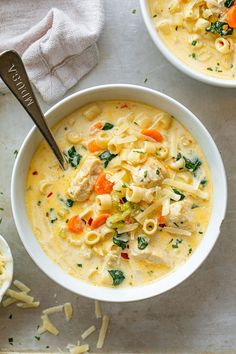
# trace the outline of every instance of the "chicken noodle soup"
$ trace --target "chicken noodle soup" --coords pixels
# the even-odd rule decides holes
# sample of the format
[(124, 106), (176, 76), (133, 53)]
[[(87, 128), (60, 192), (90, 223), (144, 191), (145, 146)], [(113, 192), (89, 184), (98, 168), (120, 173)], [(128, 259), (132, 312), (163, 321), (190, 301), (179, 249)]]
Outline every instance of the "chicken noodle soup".
[(56, 139), (66, 155), (69, 167), (66, 171), (62, 171), (45, 141), (40, 144), (33, 157), (28, 173), (26, 191), (28, 213), (34, 233), (47, 255), (57, 263), (67, 272), (75, 277), (100, 286), (136, 286), (160, 278), (187, 260), (195, 250), (205, 233), (211, 213), (211, 178), (205, 157), (200, 147), (189, 132), (175, 119), (159, 109), (135, 102), (101, 101), (83, 107), (61, 121), (54, 129)]
[(236, 71), (236, 59), (235, 55), (236, 35), (236, 2), (233, 0), (148, 0), (151, 14), (153, 21), (158, 32), (163, 40), (172, 52), (180, 59), (194, 69), (215, 77), (223, 79), (234, 79)]

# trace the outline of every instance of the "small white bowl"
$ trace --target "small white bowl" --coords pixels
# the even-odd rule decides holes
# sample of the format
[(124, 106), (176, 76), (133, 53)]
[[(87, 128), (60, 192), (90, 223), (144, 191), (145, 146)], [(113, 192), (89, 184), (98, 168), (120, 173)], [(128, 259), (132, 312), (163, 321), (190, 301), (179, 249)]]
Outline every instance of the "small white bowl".
[(164, 42), (161, 37), (156, 30), (150, 13), (148, 2), (147, 0), (140, 0), (140, 6), (144, 22), (151, 37), (153, 41), (160, 51), (165, 57), (168, 61), (181, 71), (187, 75), (191, 77), (204, 83), (216, 86), (230, 88), (236, 88), (236, 80), (219, 79), (203, 73), (199, 71), (193, 69), (181, 60), (174, 54), (172, 52)]
[(124, 288), (110, 288), (95, 286), (73, 277), (68, 274), (45, 254), (33, 233), (28, 217), (26, 209), (25, 193), (26, 177), (31, 159), (42, 138), (37, 128), (33, 128), (26, 138), (18, 154), (13, 171), (11, 190), (12, 209), (16, 225), (21, 239), (28, 253), (39, 267), (52, 279), (62, 286), (78, 294), (103, 301), (122, 302), (140, 300), (160, 294), (180, 284), (198, 268), (208, 255), (217, 240), (225, 213), (227, 198), (227, 188), (224, 167), (218, 150), (209, 133), (199, 120), (185, 107), (173, 99), (159, 92), (139, 86), (129, 85), (106, 85), (91, 88), (75, 93), (59, 102), (46, 113), (48, 124), (52, 126), (78, 108), (92, 101), (107, 100), (132, 100), (158, 107), (172, 115), (184, 125), (193, 135), (199, 143), (205, 153), (212, 174), (213, 190), (213, 198), (212, 213), (209, 225), (202, 241), (197, 249), (186, 263), (159, 280), (138, 287)]
[(2, 285), (0, 285), (0, 304), (5, 293), (10, 286), (12, 281), (13, 275), (13, 259), (10, 248), (8, 244), (2, 236), (0, 234), (0, 254), (6, 257), (8, 260), (6, 264), (6, 267), (7, 279), (3, 281)]

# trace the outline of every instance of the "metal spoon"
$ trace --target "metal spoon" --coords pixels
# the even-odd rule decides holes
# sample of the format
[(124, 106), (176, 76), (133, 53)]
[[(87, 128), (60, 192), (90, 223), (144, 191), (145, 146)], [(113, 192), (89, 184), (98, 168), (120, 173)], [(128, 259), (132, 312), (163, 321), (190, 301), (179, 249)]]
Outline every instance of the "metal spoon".
[(0, 76), (10, 90), (15, 96), (32, 119), (49, 145), (56, 157), (59, 163), (64, 170), (66, 169), (67, 163), (63, 154), (57, 144), (45, 120), (45, 118), (40, 108), (31, 86), (30, 82), (23, 63), (20, 56), (16, 51), (10, 50), (11, 51), (6, 51), (0, 54)]

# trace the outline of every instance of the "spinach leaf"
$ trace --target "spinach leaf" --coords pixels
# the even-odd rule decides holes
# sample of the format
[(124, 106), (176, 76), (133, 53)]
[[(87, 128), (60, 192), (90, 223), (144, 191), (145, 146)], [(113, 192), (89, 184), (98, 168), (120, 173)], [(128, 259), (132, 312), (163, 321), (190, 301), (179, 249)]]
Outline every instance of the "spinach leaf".
[(178, 190), (174, 188), (171, 189), (173, 190), (175, 194), (180, 195), (180, 201), (184, 199), (185, 197), (185, 195)]
[(108, 270), (109, 273), (113, 280), (113, 285), (116, 286), (120, 285), (123, 282), (125, 278), (124, 273), (120, 270)]
[(115, 126), (113, 124), (106, 122), (103, 127), (102, 130), (109, 130), (113, 128)]
[(212, 22), (210, 26), (206, 27), (206, 32), (210, 32), (214, 34), (218, 34), (222, 36), (232, 35), (233, 31), (233, 28), (230, 27), (227, 22), (219, 21), (217, 21), (213, 23)]
[(122, 234), (116, 234), (113, 238), (113, 243), (115, 244), (123, 250), (125, 249), (127, 244), (129, 240), (128, 239), (128, 234), (126, 233)]
[(179, 246), (179, 244), (181, 244), (183, 240), (181, 239), (182, 240), (176, 239), (175, 242), (175, 244), (172, 244), (172, 248), (178, 248)]
[(234, 4), (234, 0), (227, 0), (224, 2), (224, 6), (228, 8), (232, 6)]
[(191, 160), (183, 156), (183, 157), (185, 161), (185, 168), (192, 172), (195, 172), (202, 164), (202, 162), (197, 158), (196, 158), (193, 160)]
[(71, 207), (73, 206), (74, 202), (72, 199), (65, 199), (64, 202), (66, 206)]
[(76, 168), (79, 164), (82, 157), (79, 153), (78, 154), (74, 146), (71, 147), (71, 148), (67, 150), (66, 155), (68, 159), (68, 161), (71, 166), (72, 167)]
[(101, 160), (104, 162), (104, 167), (106, 168), (111, 160), (117, 156), (116, 154), (111, 154), (109, 150), (107, 150), (105, 151), (99, 155), (98, 156), (100, 159)]
[(144, 236), (140, 236), (139, 238), (138, 236), (138, 247), (140, 250), (144, 250), (148, 245), (149, 244), (147, 240)]

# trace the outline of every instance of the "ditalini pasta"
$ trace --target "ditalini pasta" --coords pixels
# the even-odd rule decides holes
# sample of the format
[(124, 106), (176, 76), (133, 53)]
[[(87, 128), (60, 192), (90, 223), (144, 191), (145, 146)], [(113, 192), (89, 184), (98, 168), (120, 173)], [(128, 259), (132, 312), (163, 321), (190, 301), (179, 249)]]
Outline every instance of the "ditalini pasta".
[(233, 0), (169, 0), (148, 0), (150, 8), (150, 12), (156, 29), (165, 43), (176, 56), (194, 69), (215, 77), (225, 79), (235, 79), (236, 67), (235, 47), (236, 41), (235, 28), (236, 30), (236, 2)]
[[(68, 168), (63, 172), (55, 162), (55, 158), (44, 141), (40, 144), (33, 157), (28, 173), (26, 188), (27, 209), (34, 233), (46, 254), (72, 276), (100, 286), (123, 287), (136, 286), (162, 277), (187, 260), (201, 241), (207, 228), (211, 212), (212, 183), (210, 173), (204, 154), (192, 135), (175, 118), (156, 108), (135, 102), (102, 101), (87, 105), (62, 120), (54, 129), (56, 138), (68, 161)], [(57, 335), (57, 331), (48, 320), (48, 315), (55, 311), (65, 311), (67, 320), (73, 315), (70, 303), (43, 311), (43, 329)], [(28, 289), (20, 283), (16, 283), (21, 293), (8, 291), (8, 296), (16, 300), (32, 305), (33, 300), (27, 293)], [(102, 316), (96, 302), (96, 317)], [(100, 343), (104, 339), (101, 334)]]

